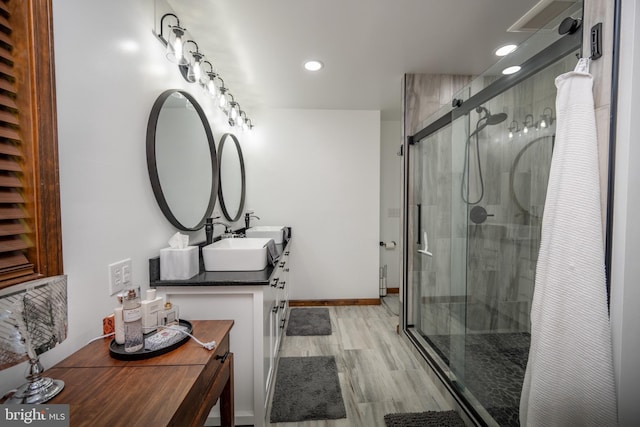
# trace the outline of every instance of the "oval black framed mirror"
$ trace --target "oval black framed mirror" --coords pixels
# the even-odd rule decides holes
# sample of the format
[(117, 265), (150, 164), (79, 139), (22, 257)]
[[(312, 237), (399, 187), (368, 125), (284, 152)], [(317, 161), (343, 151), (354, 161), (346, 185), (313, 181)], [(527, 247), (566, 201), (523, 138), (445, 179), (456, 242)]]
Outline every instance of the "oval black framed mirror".
[(218, 163), (214, 138), (207, 118), (202, 108), (189, 93), (174, 88), (163, 92), (156, 100), (152, 108), (147, 128), (146, 149), (148, 171), (154, 195), (161, 210), (170, 223), (177, 228), (184, 231), (196, 231), (204, 226), (206, 218), (210, 216), (214, 207), (218, 190)]
[[(218, 198), (223, 214), (228, 221), (234, 222), (240, 219), (244, 209), (246, 185), (245, 168), (242, 150), (239, 142), (235, 135), (230, 133), (225, 133), (221, 138), (218, 149), (219, 163), (218, 167), (219, 177)], [(234, 144), (226, 144), (228, 137), (232, 140)]]

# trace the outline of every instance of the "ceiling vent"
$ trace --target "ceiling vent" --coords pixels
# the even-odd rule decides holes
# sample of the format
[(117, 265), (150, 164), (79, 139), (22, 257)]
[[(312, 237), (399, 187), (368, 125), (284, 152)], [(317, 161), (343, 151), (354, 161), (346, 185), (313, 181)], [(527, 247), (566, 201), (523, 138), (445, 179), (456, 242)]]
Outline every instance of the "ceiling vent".
[(540, 0), (536, 5), (527, 12), (507, 30), (510, 32), (534, 32), (543, 29), (549, 29), (553, 27), (552, 23), (556, 17), (574, 5), (578, 0)]

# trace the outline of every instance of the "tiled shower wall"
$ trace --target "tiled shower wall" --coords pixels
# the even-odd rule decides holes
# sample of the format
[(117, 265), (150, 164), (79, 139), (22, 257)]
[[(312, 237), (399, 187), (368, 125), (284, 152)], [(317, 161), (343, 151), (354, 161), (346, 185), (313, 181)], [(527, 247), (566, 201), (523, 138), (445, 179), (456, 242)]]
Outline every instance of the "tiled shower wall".
[[(466, 326), (473, 332), (529, 332), (529, 316), (540, 237), (541, 224), (555, 132), (555, 77), (573, 69), (576, 62), (575, 56), (570, 55), (513, 88), (495, 97), (485, 105), (492, 113), (503, 112), (509, 117), (500, 124), (488, 127), (481, 133), (479, 142), (484, 182), (484, 197), (478, 205), (484, 207), (491, 216), (484, 223), (476, 224), (470, 221), (468, 227), (469, 246), (467, 264), (467, 298)], [(474, 130), (477, 115), (472, 113), (470, 130)], [(547, 114), (545, 127), (540, 127), (543, 111)], [(513, 136), (509, 138), (509, 126), (520, 130), (513, 130)], [(476, 175), (472, 173), (470, 188), (474, 188), (473, 182)], [(528, 133), (523, 132), (525, 119), (528, 126)], [(470, 156), (475, 158), (475, 149)]]
[(404, 77), (403, 87), (404, 93), (404, 109), (403, 113), (404, 125), (404, 136), (412, 135), (424, 127), (424, 123), (428, 119), (442, 107), (450, 104), (455, 94), (459, 92), (466, 85), (472, 80), (472, 76), (448, 75), (420, 74), (406, 74)]

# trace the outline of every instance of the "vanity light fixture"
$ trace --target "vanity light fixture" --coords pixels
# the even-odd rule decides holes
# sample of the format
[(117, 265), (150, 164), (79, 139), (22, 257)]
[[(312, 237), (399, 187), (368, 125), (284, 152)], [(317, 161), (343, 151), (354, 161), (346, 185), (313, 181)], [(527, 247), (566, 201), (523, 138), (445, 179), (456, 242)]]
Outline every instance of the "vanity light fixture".
[(210, 68), (210, 71), (205, 71), (203, 77), (200, 82), (202, 86), (210, 96), (215, 97), (217, 94), (217, 88), (215, 84), (215, 78), (217, 77), (217, 73), (215, 73), (213, 66), (208, 60), (204, 60), (201, 64), (208, 64)]
[[(195, 40), (190, 39), (184, 42), (186, 29), (180, 25), (179, 17), (172, 13), (165, 13), (160, 20), (160, 33), (156, 35), (166, 48), (167, 58), (172, 62), (178, 64), (180, 71), (185, 79), (191, 83), (197, 83), (209, 95), (213, 97), (216, 104), (229, 118), (230, 126), (246, 127), (250, 130), (253, 126), (251, 120), (247, 117), (245, 112), (240, 110), (240, 106), (225, 86), (225, 82), (215, 70), (211, 62), (206, 59), (204, 54), (199, 51), (199, 47)], [(169, 17), (175, 19), (175, 25), (165, 24), (165, 20)], [(189, 44), (193, 44), (196, 48), (185, 53), (185, 47)], [(167, 35), (163, 34), (166, 26), (170, 30)], [(209, 64), (209, 70), (203, 69), (204, 64)], [(220, 87), (216, 83), (216, 78), (220, 80)], [(321, 68), (322, 64), (318, 62)]]
[(239, 110), (237, 119), (236, 124), (238, 128), (243, 129), (245, 122), (246, 114), (243, 110)]
[(238, 102), (236, 102), (234, 97), (229, 91), (227, 96), (231, 99), (228, 103), (230, 109), (226, 112), (229, 118), (228, 122), (231, 127), (239, 126), (240, 110), (240, 106)]
[(509, 44), (503, 46), (499, 48), (495, 51), (495, 55), (498, 56), (502, 57), (507, 55), (511, 53), (517, 49), (517, 45), (513, 44)]
[(502, 74), (505, 75), (510, 75), (520, 71), (521, 67), (522, 66), (515, 65), (517, 66), (511, 66), (504, 69), (503, 68)]
[(540, 128), (545, 128), (552, 125), (555, 120), (555, 117), (553, 117), (553, 111), (551, 107), (545, 107), (543, 111), (541, 117), (540, 123), (539, 124)]
[(528, 133), (529, 129), (529, 127), (534, 126), (534, 119), (532, 114), (529, 114), (525, 116), (525, 119), (523, 123), (523, 133)]
[(218, 99), (218, 106), (227, 116), (228, 114), (228, 108), (227, 108), (229, 104), (228, 98), (230, 93), (226, 87), (223, 86), (219, 88), (220, 91), (220, 95)]
[[(166, 46), (166, 56), (170, 61), (179, 65), (187, 65), (188, 62), (183, 53), (183, 44), (182, 37), (184, 36), (186, 29), (180, 26), (179, 18), (175, 14), (169, 13), (162, 15), (160, 23), (160, 32), (159, 37)], [(173, 25), (168, 24), (168, 28), (172, 30), (169, 36), (165, 39), (163, 34), (164, 28), (163, 24), (166, 17), (169, 16), (175, 18), (177, 24)]]
[(248, 120), (245, 112), (241, 110), (240, 112), (239, 119), (239, 125), (241, 129), (241, 130), (246, 131), (249, 129), (248, 124)]
[(228, 102), (227, 98), (228, 96), (228, 89), (225, 87), (224, 82), (219, 76), (218, 78), (222, 81), (222, 85), (219, 88), (220, 95), (218, 101), (218, 107), (226, 113), (226, 111), (225, 107), (227, 106)]
[(322, 69), (324, 65), (321, 61), (315, 60), (309, 60), (304, 63), (304, 68), (309, 71), (318, 71)]
[(199, 48), (196, 42), (192, 40), (188, 40), (184, 45), (185, 46), (189, 43), (195, 44), (195, 51), (189, 51), (193, 60), (189, 62), (187, 74), (187, 79), (191, 82), (195, 82), (199, 83), (202, 76), (201, 62), (204, 56), (200, 53)]
[(239, 108), (239, 104), (234, 100), (232, 95), (230, 93), (230, 97), (233, 99), (229, 102), (230, 109), (229, 110), (229, 118), (235, 122), (237, 120), (238, 116)]
[(510, 124), (508, 128), (509, 132), (508, 135), (509, 139), (512, 139), (514, 137), (514, 133), (520, 132), (519, 131), (519, 125), (517, 121), (513, 120)]

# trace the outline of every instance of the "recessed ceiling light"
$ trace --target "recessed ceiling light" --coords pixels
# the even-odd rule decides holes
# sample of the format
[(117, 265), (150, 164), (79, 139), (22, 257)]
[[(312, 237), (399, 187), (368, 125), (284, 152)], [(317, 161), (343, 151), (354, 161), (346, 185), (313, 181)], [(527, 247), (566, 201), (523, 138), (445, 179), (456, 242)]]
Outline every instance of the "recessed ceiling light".
[(513, 74), (521, 70), (521, 66), (512, 66), (505, 68), (502, 72), (502, 74), (507, 75)]
[(508, 44), (510, 45), (506, 45), (499, 48), (495, 51), (495, 55), (500, 56), (505, 56), (511, 53), (517, 49), (517, 46), (513, 44)]
[(311, 60), (304, 63), (304, 68), (309, 71), (318, 71), (323, 68), (323, 63), (317, 60)]

